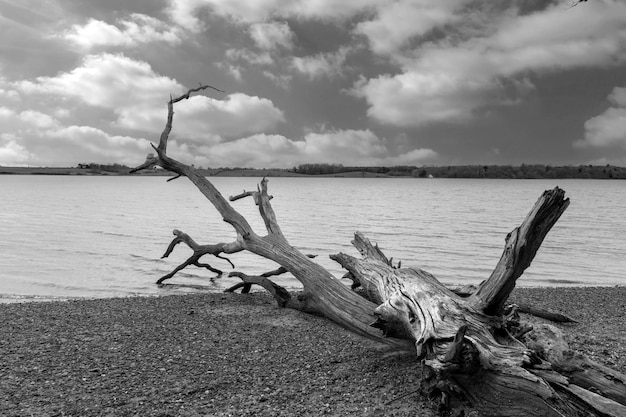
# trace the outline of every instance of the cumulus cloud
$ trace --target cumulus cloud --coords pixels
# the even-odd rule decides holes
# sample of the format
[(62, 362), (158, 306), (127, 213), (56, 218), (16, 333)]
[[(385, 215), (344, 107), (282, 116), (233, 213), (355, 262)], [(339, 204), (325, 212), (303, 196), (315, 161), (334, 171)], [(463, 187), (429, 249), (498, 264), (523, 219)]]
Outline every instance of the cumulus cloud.
[(283, 168), (311, 162), (330, 163), (361, 166), (370, 165), (416, 165), (435, 160), (438, 154), (430, 149), (418, 149), (399, 155), (392, 155), (386, 146), (385, 141), (369, 130), (335, 130), (327, 132), (307, 134), (303, 140), (296, 141), (280, 135), (259, 134), (228, 142), (220, 143), (210, 147), (198, 148), (199, 154), (206, 155), (206, 159), (197, 162), (214, 167), (223, 166), (225, 161), (230, 161), (231, 166), (252, 167), (272, 167)]
[(270, 100), (240, 93), (229, 94), (223, 101), (204, 96), (194, 96), (177, 107), (176, 114), (176, 134), (180, 137), (198, 138), (198, 140), (203, 140), (203, 136), (207, 133), (217, 135), (221, 137), (237, 137), (244, 134), (263, 132), (273, 129), (276, 125), (285, 121), (283, 112), (274, 106)]
[[(180, 95), (186, 89), (175, 80), (158, 74), (147, 63), (134, 60), (123, 55), (103, 54), (85, 56), (81, 66), (69, 72), (62, 73), (54, 77), (39, 77), (34, 81), (23, 81), (18, 84), (21, 91), (31, 94), (35, 93), (75, 98), (91, 106), (109, 109), (117, 115), (115, 123), (117, 127), (155, 133), (161, 132), (165, 122), (167, 98), (171, 95)], [(282, 111), (274, 106), (270, 100), (235, 92), (222, 100), (201, 96), (195, 96), (177, 105), (176, 133), (192, 140), (200, 140), (204, 139), (214, 141), (216, 136), (232, 136), (254, 133), (271, 129), (285, 120)]]
[(279, 87), (286, 89), (288, 87), (290, 82), (292, 78), (290, 75), (282, 74), (276, 74), (272, 72), (265, 70), (261, 74), (270, 80), (276, 85)]
[(60, 73), (53, 77), (37, 77), (34, 81), (27, 80), (16, 83), (17, 88), (24, 94), (33, 95), (40, 95), (65, 101), (71, 100), (91, 106), (95, 109), (105, 109), (115, 115), (113, 126), (155, 133), (162, 130), (166, 113), (166, 104), (168, 96), (181, 94), (185, 88), (175, 80), (155, 73), (148, 63), (131, 59), (121, 54), (101, 53), (84, 57), (81, 65), (71, 71)]
[[(16, 101), (6, 95), (0, 103), (0, 122), (4, 136), (0, 146), (3, 163), (38, 165), (75, 165), (77, 161), (96, 162), (113, 162), (134, 164), (143, 159), (150, 148), (145, 136), (156, 138), (162, 130), (166, 120), (168, 98), (182, 93), (186, 90), (177, 80), (157, 74), (149, 64), (118, 54), (101, 53), (86, 56), (78, 67), (51, 77), (44, 77), (3, 84), (2, 88), (9, 85), (24, 99), (19, 102), (20, 108), (3, 104)], [(198, 95), (177, 103), (172, 138), (182, 147), (188, 143), (211, 145), (236, 137), (270, 131), (285, 121), (284, 113), (272, 104), (272, 100), (240, 93), (232, 93), (221, 99)]]
[(54, 118), (47, 114), (38, 111), (32, 110), (24, 110), (19, 115), (19, 119), (28, 125), (40, 129), (45, 129), (54, 128), (59, 126), (59, 122)]
[(376, 15), (374, 19), (361, 22), (356, 26), (354, 33), (366, 36), (373, 51), (378, 54), (385, 55), (393, 54), (405, 46), (413, 38), (427, 33), (437, 27), (457, 21), (462, 18), (453, 12), (464, 4), (468, 0), (441, 0), (437, 1), (427, 0), (413, 0), (411, 1), (381, 2), (376, 9)]
[[(8, 89), (0, 88), (0, 97), (12, 100), (16, 100), (16, 101), (20, 99), (19, 93), (16, 90), (12, 89)], [(0, 81), (2, 81), (1, 78)]]
[(143, 14), (133, 13), (126, 19), (118, 19), (117, 26), (92, 18), (84, 25), (74, 25), (60, 36), (85, 50), (89, 50), (96, 47), (109, 46), (129, 47), (144, 43), (155, 42), (164, 42), (174, 46), (182, 42), (182, 32), (180, 28), (173, 27), (155, 18)]
[(250, 25), (249, 30), (250, 35), (258, 48), (265, 50), (272, 50), (280, 48), (291, 49), (293, 46), (293, 41), (294, 35), (289, 26), (286, 22), (270, 22), (268, 23), (257, 23)]
[[(198, 17), (199, 11), (207, 9), (214, 13), (223, 17), (227, 17), (239, 22), (245, 22), (249, 23), (266, 21), (272, 17), (294, 17), (312, 19), (322, 19), (335, 20), (349, 18), (361, 12), (373, 9), (374, 5), (380, 4), (380, 0), (343, 0), (339, 2), (335, 0), (299, 0), (286, 2), (282, 0), (170, 0), (167, 12), (175, 22), (193, 30), (199, 31), (203, 29), (204, 25)], [(392, 0), (384, 0), (384, 3), (390, 3)]]
[(423, 73), (419, 71), (409, 71), (393, 76), (386, 74), (370, 80), (363, 80), (355, 85), (354, 91), (357, 96), (364, 97), (369, 104), (368, 115), (373, 118), (384, 123), (399, 126), (421, 126), (434, 122), (457, 121), (469, 118), (473, 110), (480, 104), (486, 104), (489, 98), (490, 85), (484, 80), (465, 84), (464, 79), (458, 79), (445, 73)]
[(183, 86), (173, 79), (155, 73), (148, 63), (131, 59), (121, 54), (103, 53), (84, 57), (81, 65), (69, 72), (61, 73), (53, 77), (38, 77), (34, 81), (23, 81), (16, 84), (21, 91), (28, 93), (36, 93), (74, 97), (89, 105), (117, 109), (122, 109), (134, 103), (145, 103), (154, 104), (158, 102), (162, 108), (170, 94), (179, 94), (183, 92)]
[(243, 77), (242, 76), (242, 67), (240, 66), (227, 63), (220, 62), (215, 64), (216, 67), (221, 68), (227, 72), (229, 74), (235, 79), (238, 81), (241, 81)]
[(12, 135), (4, 133), (0, 135), (0, 165), (17, 166), (26, 166), (32, 164), (37, 158), (23, 146), (19, 144), (16, 138)]
[(573, 144), (578, 147), (610, 147), (616, 145), (626, 147), (626, 87), (615, 87), (608, 99), (612, 106), (601, 114), (592, 118), (585, 122), (585, 139)]
[[(618, 1), (595, 2), (591, 7), (573, 8), (565, 13), (560, 5), (554, 5), (545, 10), (521, 16), (516, 8), (510, 8), (504, 12), (490, 8), (458, 8), (461, 2), (451, 2), (436, 7), (441, 18), (428, 20), (422, 29), (439, 27), (444, 23), (455, 22), (454, 29), (450, 29), (441, 39), (414, 42), (415, 46), (402, 48), (420, 30), (406, 31), (399, 25), (385, 24), (388, 12), (382, 12), (368, 24), (361, 25), (357, 30), (371, 37), (370, 42), (374, 51), (389, 53), (402, 70), (397, 74), (385, 74), (356, 82), (353, 91), (369, 103), (369, 116), (383, 123), (404, 126), (422, 126), (432, 122), (465, 120), (473, 116), (475, 111), (489, 105), (513, 103), (533, 89), (527, 77), (529, 73), (545, 73), (576, 68), (612, 66), (626, 61), (626, 4)], [(380, 38), (374, 29), (380, 26), (389, 32)]]
[(14, 111), (0, 106), (0, 121), (5, 132), (0, 136), (0, 164), (11, 165), (62, 166), (73, 166), (79, 161), (109, 163), (114, 162), (132, 165), (143, 159), (150, 148), (147, 140), (128, 136), (112, 135), (94, 127), (74, 125), (65, 126), (53, 117), (47, 114), (32, 110)]
[(28, 129), (33, 130), (38, 130), (54, 128), (58, 128), (60, 124), (56, 119), (47, 114), (33, 110), (15, 111), (6, 107), (0, 107), (0, 121), (3, 125), (4, 131), (13, 134), (17, 131)]
[(238, 49), (231, 48), (231, 49), (226, 50), (225, 54), (228, 59), (233, 60), (241, 60), (251, 64), (258, 65), (272, 65), (274, 61), (270, 54), (266, 52), (257, 53), (244, 48)]
[[(371, 121), (399, 127), (412, 137), (428, 137), (429, 145), (459, 127), (429, 125), (472, 120), (488, 111), (500, 118), (514, 112), (490, 112), (496, 107), (516, 105), (535, 92), (533, 82), (551, 74), (577, 69), (615, 68), (626, 63), (626, 3), (620, 0), (599, 0), (564, 11), (567, 0), (532, 2), (513, 1), (493, 2), (462, 0), (294, 0), (167, 0), (164, 21), (142, 14), (123, 15), (103, 3), (89, 21), (89, 16), (52, 40), (60, 45), (59, 36), (72, 48), (19, 54), (2, 65), (3, 75), (14, 80), (28, 73), (29, 80), (8, 82), (0, 76), (0, 117), (3, 128), (0, 147), (4, 159), (11, 155), (17, 163), (29, 163), (44, 140), (79, 149), (82, 155), (108, 154), (98, 144), (125, 149), (134, 156), (144, 144), (143, 137), (157, 138), (165, 122), (167, 97), (184, 92), (187, 87), (177, 80), (205, 81), (208, 70), (230, 91), (233, 85), (245, 86), (250, 95), (209, 93), (177, 103), (171, 149), (192, 160), (218, 165), (283, 166), (307, 162), (328, 162), (365, 165), (418, 164), (438, 158), (432, 149), (409, 150), (409, 145), (383, 139), (370, 129), (381, 128)], [(623, 144), (624, 95), (622, 86), (611, 93), (609, 110), (587, 121), (585, 138), (576, 146), (607, 147)], [(329, 77), (335, 94), (350, 90), (360, 101), (342, 112), (337, 105), (323, 109), (329, 89)], [(331, 126), (334, 120), (354, 130), (334, 130), (330, 128), (294, 140), (284, 136), (324, 119)], [(155, 42), (175, 45), (186, 42), (165, 57), (153, 49)], [(291, 105), (304, 90), (314, 98), (307, 106)], [(284, 113), (271, 100), (254, 94), (280, 98), (288, 112)], [(67, 70), (77, 51), (86, 54), (75, 68)], [(400, 133), (387, 125), (383, 130), (393, 138)], [(302, 88), (307, 80), (320, 89), (313, 91)], [(287, 118), (303, 125), (283, 128)], [(18, 67), (14, 62), (31, 61), (38, 65)], [(163, 5), (140, 6), (154, 12)], [(106, 48), (126, 53), (102, 53)], [(455, 139), (441, 141), (442, 149)], [(476, 138), (476, 129), (466, 136)], [(370, 121), (362, 114), (366, 107)]]
[(341, 47), (339, 50), (333, 53), (321, 53), (313, 56), (299, 57), (293, 57), (291, 65), (296, 70), (313, 80), (325, 76), (332, 77), (341, 75), (344, 69), (343, 66), (347, 56), (351, 49), (348, 47)]
[(112, 135), (91, 126), (80, 126), (72, 125), (49, 131), (46, 136), (53, 139), (56, 148), (52, 151), (56, 161), (62, 159), (63, 152), (70, 154), (71, 158), (64, 157), (73, 161), (78, 158), (88, 161), (114, 161), (121, 164), (136, 165), (137, 161), (141, 161), (151, 149), (147, 140), (128, 136)]
[(626, 87), (615, 87), (614, 89), (608, 97), (609, 103), (610, 101), (613, 105), (622, 107), (626, 107)]

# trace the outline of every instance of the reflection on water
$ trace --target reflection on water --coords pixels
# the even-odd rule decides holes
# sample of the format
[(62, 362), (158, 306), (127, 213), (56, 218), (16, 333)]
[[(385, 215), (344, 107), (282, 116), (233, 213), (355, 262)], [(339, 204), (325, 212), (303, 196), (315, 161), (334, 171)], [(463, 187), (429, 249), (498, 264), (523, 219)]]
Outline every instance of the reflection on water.
[[(534, 262), (517, 285), (605, 285), (626, 284), (626, 230), (624, 182), (587, 180), (504, 180), (297, 178), (271, 178), (269, 185), (273, 204), (283, 231), (292, 244), (305, 253), (318, 254), (316, 260), (338, 277), (344, 273), (328, 256), (338, 252), (357, 253), (350, 243), (354, 231), (361, 231), (403, 266), (417, 266), (434, 274), (445, 283), (478, 283), (488, 277), (500, 257), (506, 235), (519, 224), (543, 191), (557, 185), (564, 189), (573, 202), (547, 237)], [(160, 288), (152, 283), (190, 256), (189, 249), (180, 244), (168, 259), (160, 259), (172, 236), (174, 227), (185, 231), (201, 243), (214, 243), (234, 240), (234, 232), (191, 184), (183, 179), (166, 184), (164, 177), (76, 177), (1, 176), (0, 225), (3, 235), (0, 245), (0, 298), (98, 297), (163, 294), (222, 290), (236, 283), (238, 279), (226, 277), (231, 267), (226, 261), (208, 256), (202, 259), (226, 273), (218, 278), (208, 270), (190, 267), (167, 283), (174, 284)], [(256, 274), (277, 268), (272, 262), (246, 253), (228, 256), (241, 272)], [(225, 196), (255, 188), (258, 178), (213, 178), (215, 184)], [(259, 233), (265, 228), (251, 200), (245, 198), (234, 203)], [(276, 277), (277, 282), (292, 289), (299, 285), (292, 277)]]

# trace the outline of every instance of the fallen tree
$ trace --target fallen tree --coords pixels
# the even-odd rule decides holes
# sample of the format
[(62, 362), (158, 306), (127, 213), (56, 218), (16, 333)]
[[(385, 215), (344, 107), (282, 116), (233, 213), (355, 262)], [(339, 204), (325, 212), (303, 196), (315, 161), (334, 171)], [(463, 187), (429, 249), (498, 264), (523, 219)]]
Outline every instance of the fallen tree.
[[(490, 277), (475, 289), (461, 295), (444, 286), (432, 275), (418, 268), (398, 266), (358, 231), (352, 242), (362, 256), (358, 258), (341, 253), (330, 257), (345, 267), (353, 284), (351, 289), (313, 260), (290, 245), (282, 232), (271, 204), (267, 180), (263, 179), (256, 189), (231, 197), (231, 201), (249, 197), (253, 199), (265, 224), (266, 234), (258, 235), (247, 221), (213, 185), (195, 169), (167, 156), (167, 141), (172, 128), (175, 103), (189, 98), (191, 94), (213, 87), (203, 85), (169, 101), (167, 122), (155, 151), (134, 172), (157, 165), (191, 181), (236, 231), (234, 242), (200, 245), (185, 233), (177, 230), (164, 256), (168, 256), (177, 244), (184, 243), (192, 249), (193, 255), (172, 272), (158, 280), (160, 284), (188, 265), (205, 267), (219, 274), (223, 272), (198, 261), (204, 255), (221, 256), (245, 250), (276, 262), (280, 268), (256, 277), (233, 271), (243, 282), (238, 286), (246, 293), (252, 285), (260, 285), (270, 292), (281, 306), (322, 315), (347, 329), (385, 344), (394, 350), (414, 352), (422, 365), (421, 391), (438, 400), (442, 410), (470, 407), (482, 415), (495, 416), (560, 416), (581, 415), (626, 416), (626, 376), (570, 352), (559, 331), (549, 325), (533, 326), (520, 320), (518, 307), (506, 302), (518, 279), (532, 261), (544, 238), (570, 203), (559, 187), (544, 192), (523, 222), (508, 235), (502, 256)], [(271, 281), (270, 276), (290, 272), (303, 286), (303, 292), (296, 297)]]

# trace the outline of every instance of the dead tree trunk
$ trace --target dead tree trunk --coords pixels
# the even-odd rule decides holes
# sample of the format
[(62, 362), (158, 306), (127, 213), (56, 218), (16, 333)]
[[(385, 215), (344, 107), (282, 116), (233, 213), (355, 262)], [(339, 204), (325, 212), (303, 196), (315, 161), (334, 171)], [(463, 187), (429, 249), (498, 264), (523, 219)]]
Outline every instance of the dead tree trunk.
[(188, 260), (158, 282), (169, 278), (187, 265), (208, 266), (198, 261), (205, 254), (218, 255), (246, 250), (273, 261), (281, 266), (275, 273), (289, 272), (304, 285), (302, 296), (295, 298), (269, 280), (272, 272), (255, 277), (234, 273), (244, 280), (243, 288), (256, 283), (274, 294), (280, 305), (322, 315), (350, 330), (401, 350), (412, 350), (423, 365), (421, 390), (438, 399), (443, 407), (463, 407), (469, 405), (483, 415), (532, 416), (598, 415), (607, 416), (626, 416), (625, 376), (569, 353), (559, 334), (549, 327), (533, 328), (520, 322), (516, 306), (504, 306), (517, 280), (530, 264), (545, 236), (569, 204), (559, 187), (544, 193), (521, 225), (507, 236), (504, 253), (491, 276), (470, 297), (462, 298), (444, 286), (432, 275), (420, 269), (396, 266), (363, 236), (357, 233), (353, 243), (363, 256), (359, 259), (343, 254), (332, 256), (363, 291), (355, 292), (322, 267), (290, 245), (280, 229), (267, 190), (267, 180), (263, 180), (255, 191), (244, 192), (230, 200), (252, 197), (265, 224), (266, 234), (260, 236), (210, 182), (193, 168), (171, 158), (166, 154), (168, 136), (172, 128), (174, 104), (189, 97), (191, 93), (214, 87), (202, 86), (169, 101), (167, 124), (155, 149), (157, 156), (148, 158), (136, 171), (156, 164), (190, 180), (235, 230), (237, 236), (234, 242), (200, 246), (183, 232), (176, 231), (166, 255), (180, 242), (185, 242), (195, 252)]

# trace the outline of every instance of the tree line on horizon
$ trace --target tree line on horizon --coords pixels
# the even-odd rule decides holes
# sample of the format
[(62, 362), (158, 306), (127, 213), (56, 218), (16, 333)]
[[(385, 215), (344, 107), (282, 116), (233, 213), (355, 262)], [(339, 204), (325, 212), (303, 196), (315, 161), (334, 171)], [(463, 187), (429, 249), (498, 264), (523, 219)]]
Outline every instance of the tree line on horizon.
[(306, 175), (325, 175), (340, 174), (350, 172), (358, 172), (378, 174), (389, 176), (407, 176), (419, 178), (482, 178), (507, 179), (626, 179), (626, 168), (608, 164), (604, 166), (593, 165), (563, 166), (557, 166), (538, 164), (523, 164), (519, 166), (507, 165), (473, 165), (439, 166), (412, 166), (370, 167), (344, 166), (339, 164), (316, 163), (318, 164), (303, 164), (293, 168), (294, 172)]
[[(505, 179), (626, 179), (626, 168), (608, 164), (603, 166), (596, 165), (560, 166), (537, 164), (523, 164), (518, 166), (508, 165), (460, 165), (438, 166), (411, 166), (407, 165), (393, 166), (345, 166), (341, 164), (319, 163), (308, 163), (299, 165), (290, 169), (261, 169), (261, 171), (283, 171), (301, 175), (335, 175), (358, 172), (365, 174), (383, 175), (393, 177), (433, 178), (480, 178)], [(122, 174), (128, 174), (131, 168), (120, 164), (111, 164), (81, 163), (76, 167), (88, 170), (92, 173), (104, 172)], [(233, 167), (207, 168), (198, 167), (201, 171), (205, 171), (208, 176), (224, 171), (247, 170), (256, 170), (252, 168)]]

